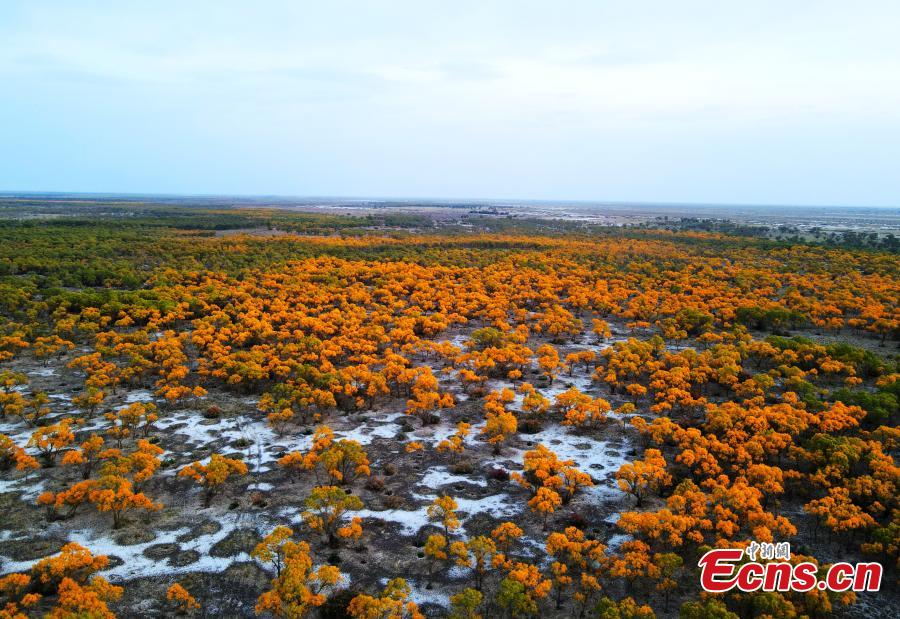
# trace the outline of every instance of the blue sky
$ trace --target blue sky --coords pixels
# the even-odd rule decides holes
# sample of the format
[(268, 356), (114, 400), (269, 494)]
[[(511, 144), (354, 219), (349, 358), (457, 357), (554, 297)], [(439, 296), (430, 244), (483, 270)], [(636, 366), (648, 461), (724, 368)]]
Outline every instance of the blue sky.
[(556, 199), (738, 203), (900, 205), (900, 36), (900, 4), (893, 1), (819, 2), (626, 1), (429, 1), (201, 1), (67, 2), (3, 0), (0, 11), (0, 190), (19, 190)]

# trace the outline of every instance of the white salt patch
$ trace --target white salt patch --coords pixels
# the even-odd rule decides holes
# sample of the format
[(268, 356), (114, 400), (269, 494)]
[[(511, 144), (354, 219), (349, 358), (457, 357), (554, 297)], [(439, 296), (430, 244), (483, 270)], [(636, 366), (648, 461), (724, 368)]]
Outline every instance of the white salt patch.
[(555, 400), (557, 396), (573, 387), (577, 388), (581, 393), (588, 393), (595, 385), (593, 380), (591, 374), (579, 371), (570, 376), (566, 374), (558, 376), (550, 386), (538, 390), (542, 395), (550, 400), (551, 405), (555, 404)]
[[(427, 589), (425, 583), (420, 583), (411, 579), (407, 579), (407, 583), (410, 587), (410, 594), (408, 599), (414, 602), (418, 605), (432, 604), (446, 608), (450, 606), (450, 595), (447, 591), (447, 587), (442, 586), (439, 578), (435, 578), (435, 582), (432, 583), (432, 589)], [(382, 578), (382, 584), (386, 586), (387, 580)]]
[(395, 412), (392, 413), (368, 417), (362, 425), (348, 429), (333, 429), (336, 437), (356, 441), (363, 445), (367, 445), (371, 443), (374, 438), (392, 439), (402, 431), (402, 426), (395, 421), (406, 416), (405, 412)]
[(45, 481), (39, 478), (36, 472), (32, 472), (27, 479), (23, 477), (7, 480), (0, 480), (0, 494), (8, 492), (17, 492), (21, 493), (20, 500), (24, 502), (32, 502), (45, 490)]
[(495, 517), (511, 517), (519, 514), (523, 511), (524, 503), (520, 500), (514, 499), (507, 494), (496, 494), (477, 499), (456, 498), (459, 512), (465, 512), (470, 517), (479, 513), (488, 513)]
[[(157, 536), (150, 542), (123, 546), (116, 543), (111, 537), (114, 532), (110, 530), (97, 531), (85, 530), (76, 530), (68, 533), (68, 541), (74, 541), (90, 549), (92, 553), (118, 557), (123, 560), (122, 564), (99, 573), (117, 581), (150, 576), (166, 576), (190, 572), (222, 572), (235, 562), (250, 561), (250, 556), (243, 552), (231, 557), (213, 557), (208, 554), (211, 547), (225, 538), (236, 529), (242, 527), (255, 528), (259, 533), (261, 522), (253, 515), (225, 513), (215, 518), (223, 527), (215, 533), (203, 535), (182, 543), (177, 538), (191, 531), (186, 527), (170, 531), (157, 532)], [(182, 551), (194, 550), (200, 554), (199, 561), (180, 567), (171, 566), (166, 560), (151, 559), (144, 554), (144, 550), (162, 543), (177, 543)], [(35, 561), (3, 561), (3, 573), (27, 571)]]
[(6, 417), (0, 420), (0, 434), (4, 434), (15, 442), (18, 446), (23, 447), (31, 437), (35, 429), (29, 427), (18, 418)]
[[(243, 416), (216, 420), (211, 423), (197, 411), (189, 411), (163, 418), (155, 424), (160, 430), (171, 430), (174, 434), (188, 436), (188, 443), (193, 446), (202, 447), (216, 441), (223, 440), (228, 444), (241, 440), (249, 445), (244, 449), (244, 459), (250, 469), (255, 472), (270, 470), (279, 453), (290, 451), (307, 451), (312, 445), (312, 435), (294, 435), (290, 433), (280, 436), (271, 428), (265, 420), (253, 419)], [(184, 423), (182, 427), (173, 427)]]
[[(616, 472), (621, 465), (626, 459), (623, 454), (625, 446), (613, 446), (606, 442), (586, 435), (577, 435), (570, 433), (565, 426), (549, 425), (539, 432), (531, 435), (520, 435), (523, 439), (533, 442), (535, 446), (539, 443), (556, 453), (561, 460), (573, 460), (576, 468), (591, 475), (596, 478), (602, 479)], [(516, 459), (521, 461), (524, 455), (524, 450), (517, 450)], [(607, 451), (614, 451), (614, 454), (608, 454)]]
[[(434, 447), (442, 441), (447, 439), (456, 433), (456, 426), (452, 424), (443, 423), (435, 426), (427, 426), (416, 430), (412, 433), (415, 440), (427, 443)], [(467, 436), (464, 440), (464, 444), (470, 446), (475, 445), (478, 441), (479, 436), (486, 423), (485, 419), (473, 424)]]
[(614, 534), (608, 539), (606, 543), (607, 547), (607, 553), (618, 551), (622, 544), (626, 542), (631, 541), (634, 539), (631, 535), (623, 534)]
[(129, 404), (139, 402), (151, 402), (154, 400), (153, 395), (150, 391), (146, 390), (135, 390), (128, 393), (125, 398), (125, 402)]
[[(403, 535), (408, 536), (413, 536), (423, 527), (430, 523), (427, 514), (427, 508), (438, 495), (434, 494), (425, 495), (413, 493), (413, 498), (428, 502), (415, 510), (392, 510), (376, 511), (368, 509), (353, 512), (347, 516), (355, 516), (376, 519), (399, 524)], [(523, 509), (523, 504), (504, 493), (476, 499), (455, 498), (463, 523), (476, 514), (485, 512), (497, 517), (511, 517), (520, 514)]]
[(426, 487), (430, 489), (435, 489), (447, 485), (459, 483), (466, 483), (484, 487), (488, 483), (483, 479), (474, 479), (470, 477), (449, 472), (445, 467), (437, 467), (429, 470), (418, 483), (418, 484)]
[(401, 529), (401, 534), (407, 536), (414, 536), (421, 528), (429, 523), (425, 506), (415, 510), (401, 510), (395, 509), (391, 510), (377, 511), (366, 509), (353, 512), (349, 517), (358, 516), (364, 519), (375, 519), (399, 524)]

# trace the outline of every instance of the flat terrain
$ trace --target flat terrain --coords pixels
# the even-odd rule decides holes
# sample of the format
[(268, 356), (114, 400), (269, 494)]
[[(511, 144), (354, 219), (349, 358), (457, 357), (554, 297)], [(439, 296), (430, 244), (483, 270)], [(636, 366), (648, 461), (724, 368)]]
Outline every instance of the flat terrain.
[[(394, 605), (429, 617), (720, 616), (890, 616), (898, 601), (898, 360), (900, 264), (892, 251), (847, 240), (780, 239), (658, 224), (663, 208), (623, 215), (634, 227), (601, 224), (619, 208), (590, 220), (540, 204), (512, 217), (500, 204), (382, 206), (370, 204), (192, 204), (170, 200), (106, 198), (78, 204), (65, 195), (57, 200), (9, 199), (0, 231), (0, 565), (0, 600), (34, 617), (55, 609), (135, 615), (387, 617)], [(730, 592), (711, 601), (700, 596), (698, 558), (708, 547), (747, 546), (752, 541), (790, 541), (793, 553), (826, 566), (837, 561), (879, 561), (886, 567), (882, 590), (858, 595)], [(88, 569), (60, 550), (72, 542), (102, 560)], [(166, 592), (178, 583), (201, 607), (180, 606)], [(894, 223), (875, 212), (867, 225), (882, 239)], [(59, 561), (58, 575), (42, 580), (43, 560)], [(828, 212), (799, 225), (829, 226)]]

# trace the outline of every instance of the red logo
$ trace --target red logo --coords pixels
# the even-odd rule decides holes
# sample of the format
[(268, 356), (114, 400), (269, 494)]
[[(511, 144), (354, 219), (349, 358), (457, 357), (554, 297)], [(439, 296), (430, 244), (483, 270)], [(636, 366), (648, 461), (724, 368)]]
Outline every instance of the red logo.
[[(735, 588), (744, 592), (764, 591), (769, 592), (780, 591), (807, 592), (815, 588), (837, 592), (853, 591), (857, 592), (876, 591), (880, 589), (883, 567), (877, 562), (851, 564), (842, 561), (828, 567), (823, 577), (819, 579), (819, 567), (811, 562), (790, 563), (786, 560), (756, 561), (756, 552), (762, 550), (760, 559), (785, 559), (765, 551), (765, 544), (755, 546), (751, 549), (716, 549), (708, 551), (699, 560), (701, 586), (706, 592), (723, 593)], [(746, 557), (751, 560), (742, 562)]]

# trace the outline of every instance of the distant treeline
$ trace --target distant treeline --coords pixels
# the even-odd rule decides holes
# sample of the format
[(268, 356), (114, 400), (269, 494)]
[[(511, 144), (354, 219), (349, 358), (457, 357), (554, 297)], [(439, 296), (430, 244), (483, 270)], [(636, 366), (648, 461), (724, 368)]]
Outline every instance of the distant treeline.
[(638, 225), (643, 228), (663, 228), (674, 231), (696, 231), (711, 232), (739, 236), (764, 238), (793, 243), (813, 243), (857, 249), (871, 249), (896, 253), (900, 252), (900, 239), (892, 233), (881, 235), (875, 232), (848, 230), (826, 232), (820, 227), (811, 227), (805, 230), (789, 225), (765, 226), (745, 224), (724, 219), (717, 219), (685, 217), (675, 220), (664, 218)]

